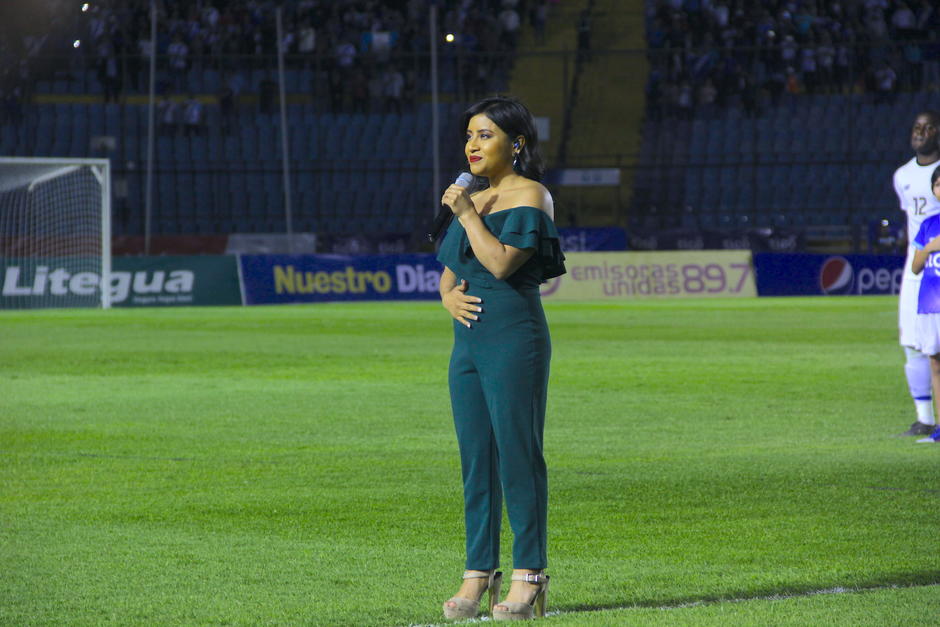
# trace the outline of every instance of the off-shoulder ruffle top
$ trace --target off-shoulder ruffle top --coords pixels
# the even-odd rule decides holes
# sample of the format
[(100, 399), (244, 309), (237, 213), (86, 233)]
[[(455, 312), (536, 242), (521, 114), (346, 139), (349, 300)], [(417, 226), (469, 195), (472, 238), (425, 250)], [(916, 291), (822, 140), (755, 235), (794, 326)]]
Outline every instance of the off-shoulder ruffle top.
[(451, 269), (459, 279), (466, 279), (472, 286), (495, 287), (499, 284), (508, 284), (513, 287), (536, 287), (547, 280), (565, 274), (564, 257), (555, 225), (545, 212), (535, 207), (527, 206), (519, 206), (482, 216), (484, 224), (501, 243), (522, 249), (534, 249), (534, 254), (515, 272), (504, 280), (497, 279), (475, 257), (467, 235), (459, 220), (453, 219), (440, 246), (437, 258), (442, 264)]

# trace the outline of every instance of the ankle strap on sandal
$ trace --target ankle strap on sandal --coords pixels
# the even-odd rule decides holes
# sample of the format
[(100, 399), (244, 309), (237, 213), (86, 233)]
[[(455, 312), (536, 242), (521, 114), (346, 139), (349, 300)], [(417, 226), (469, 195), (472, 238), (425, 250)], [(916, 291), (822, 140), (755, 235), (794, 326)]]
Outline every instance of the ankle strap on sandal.
[(524, 575), (514, 575), (511, 577), (511, 581), (523, 581), (532, 584), (541, 584), (546, 582), (549, 580), (549, 576), (543, 573), (527, 573)]
[(475, 572), (465, 571), (463, 575), (463, 579), (472, 579), (481, 578), (488, 579), (494, 575), (502, 575), (498, 572), (487, 572), (479, 571)]

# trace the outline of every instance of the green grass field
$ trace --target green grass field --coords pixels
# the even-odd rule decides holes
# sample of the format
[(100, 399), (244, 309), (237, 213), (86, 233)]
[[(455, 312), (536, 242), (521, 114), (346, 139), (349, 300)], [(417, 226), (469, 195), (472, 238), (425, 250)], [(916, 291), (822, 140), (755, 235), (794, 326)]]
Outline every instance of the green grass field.
[[(451, 324), (438, 304), (370, 303), (286, 307), (0, 312), (0, 623), (7, 625), (441, 625), (440, 605), (457, 589), (464, 560), (458, 459), (445, 386)], [(550, 625), (940, 625), (940, 448), (893, 436), (914, 420), (896, 339), (895, 298), (842, 298), (549, 305), (547, 309), (555, 345), (545, 441), (550, 473)], [(504, 570), (511, 568), (508, 524), (504, 524)]]

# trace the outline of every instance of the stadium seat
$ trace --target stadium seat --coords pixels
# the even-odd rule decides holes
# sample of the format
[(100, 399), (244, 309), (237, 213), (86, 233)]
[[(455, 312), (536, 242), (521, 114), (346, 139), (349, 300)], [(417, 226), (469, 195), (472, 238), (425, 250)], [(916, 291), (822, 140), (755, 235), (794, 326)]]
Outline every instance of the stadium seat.
[(172, 157), (175, 163), (182, 165), (185, 167), (189, 167), (191, 159), (190, 148), (190, 138), (186, 137), (175, 137), (172, 143)]

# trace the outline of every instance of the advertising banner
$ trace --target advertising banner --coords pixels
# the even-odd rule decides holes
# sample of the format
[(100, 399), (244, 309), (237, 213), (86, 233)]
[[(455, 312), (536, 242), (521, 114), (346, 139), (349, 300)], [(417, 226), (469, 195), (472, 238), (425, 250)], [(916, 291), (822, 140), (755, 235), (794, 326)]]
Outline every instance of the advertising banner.
[(905, 257), (901, 255), (878, 255), (866, 254), (844, 255), (771, 253), (761, 253), (754, 256), (758, 293), (763, 296), (822, 295), (869, 295), (898, 293), (903, 275)]
[(561, 168), (547, 171), (545, 178), (546, 183), (565, 186), (619, 186), (621, 181), (621, 172), (619, 168)]
[(209, 256), (178, 256), (116, 257), (112, 259), (111, 295), (113, 307), (238, 305), (242, 304), (236, 257), (231, 255), (213, 255)]
[(233, 233), (228, 236), (225, 253), (230, 255), (247, 254), (280, 254), (284, 253), (299, 254), (314, 254), (318, 252), (317, 243), (317, 235), (313, 233), (292, 233), (290, 236), (284, 233)]
[(718, 230), (691, 228), (678, 228), (665, 230), (645, 231), (640, 229), (629, 232), (629, 250), (722, 250), (749, 249), (753, 252), (796, 252), (804, 249), (806, 244), (805, 232), (800, 231), (776, 228), (747, 230), (727, 229)]
[(97, 271), (101, 265), (100, 257), (72, 257), (13, 257), (0, 260), (0, 309), (22, 309), (52, 307), (98, 307), (101, 302), (101, 274)]
[(325, 233), (317, 235), (317, 251), (306, 251), (295, 248), (291, 253), (296, 254), (308, 253), (313, 254), (356, 255), (364, 255), (407, 254), (413, 252), (412, 245), (413, 234), (405, 233), (396, 234), (392, 233), (368, 234), (333, 234)]
[(396, 255), (244, 255), (240, 257), (241, 269), (246, 304), (303, 303), (348, 300), (423, 300), (439, 298), (438, 289), (441, 267), (432, 254)]
[(562, 249), (567, 252), (600, 251), (623, 251), (627, 249), (627, 234), (622, 228), (610, 227), (593, 227), (589, 228), (573, 227), (559, 229), (558, 230), (560, 236)]
[[(232, 256), (160, 256), (156, 257), (113, 257), (109, 286), (112, 306), (233, 305), (241, 304), (236, 258)], [(0, 309), (13, 308), (97, 306), (99, 290), (103, 287), (100, 274), (87, 270), (89, 263), (74, 259), (9, 259), (0, 264)]]
[(541, 293), (546, 301), (578, 300), (624, 300), (654, 298), (718, 297), (752, 297), (757, 295), (752, 268), (750, 251), (661, 251), (606, 253), (566, 253), (566, 266), (569, 273), (551, 280), (542, 286)]

